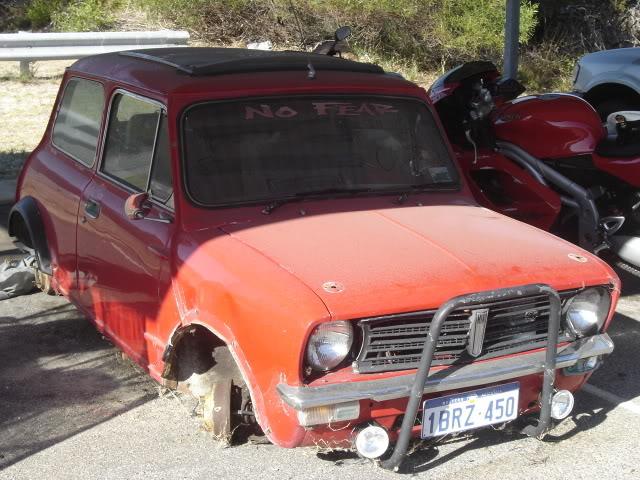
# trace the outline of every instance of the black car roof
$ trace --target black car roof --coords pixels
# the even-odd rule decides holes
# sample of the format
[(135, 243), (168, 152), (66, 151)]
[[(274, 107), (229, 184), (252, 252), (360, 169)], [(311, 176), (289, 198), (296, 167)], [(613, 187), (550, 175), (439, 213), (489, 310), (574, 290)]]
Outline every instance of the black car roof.
[(170, 66), (183, 73), (194, 76), (217, 75), (237, 73), (245, 73), (271, 71), (286, 71), (299, 70), (320, 71), (325, 70), (367, 73), (384, 73), (383, 69), (377, 65), (349, 60), (325, 55), (295, 51), (267, 51), (236, 48), (194, 47), (145, 49), (119, 52), (119, 55), (162, 64)]

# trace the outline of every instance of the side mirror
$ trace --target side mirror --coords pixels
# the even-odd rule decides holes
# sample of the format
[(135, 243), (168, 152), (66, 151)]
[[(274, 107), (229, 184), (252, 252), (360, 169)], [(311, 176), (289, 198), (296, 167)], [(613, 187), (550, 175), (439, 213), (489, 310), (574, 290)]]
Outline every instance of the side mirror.
[(124, 208), (124, 212), (127, 217), (132, 220), (136, 220), (144, 218), (148, 214), (150, 207), (148, 200), (149, 196), (146, 192), (129, 195), (125, 202)]
[(352, 31), (350, 27), (348, 26), (343, 26), (339, 28), (338, 28), (335, 33), (335, 40), (338, 41), (342, 41), (349, 37), (351, 35)]

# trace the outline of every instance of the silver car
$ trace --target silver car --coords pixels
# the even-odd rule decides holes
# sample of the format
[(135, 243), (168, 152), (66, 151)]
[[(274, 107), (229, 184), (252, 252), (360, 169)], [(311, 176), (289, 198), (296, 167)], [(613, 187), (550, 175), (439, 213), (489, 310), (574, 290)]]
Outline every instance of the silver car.
[(583, 56), (577, 63), (574, 73), (574, 91), (588, 101), (598, 112), (604, 121), (610, 113), (625, 110), (640, 110), (640, 48), (621, 48), (596, 52)]

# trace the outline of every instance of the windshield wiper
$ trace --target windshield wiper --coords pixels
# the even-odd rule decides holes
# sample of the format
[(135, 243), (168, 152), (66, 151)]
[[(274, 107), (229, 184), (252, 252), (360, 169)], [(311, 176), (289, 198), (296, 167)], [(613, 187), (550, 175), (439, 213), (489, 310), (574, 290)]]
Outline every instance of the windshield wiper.
[(396, 205), (401, 205), (405, 203), (411, 194), (423, 191), (444, 190), (455, 187), (455, 184), (440, 184), (429, 183), (423, 184), (410, 185), (405, 191), (401, 192), (399, 196), (395, 201)]
[(277, 199), (264, 206), (262, 213), (266, 215), (271, 213), (279, 207), (287, 203), (298, 201), (307, 197), (312, 197), (324, 195), (340, 194), (341, 195), (354, 195), (363, 193), (367, 193), (375, 191), (375, 189), (369, 187), (365, 188), (345, 188), (332, 187), (328, 188), (295, 193), (293, 196)]
[(396, 193), (400, 194), (396, 201), (397, 204), (403, 204), (408, 198), (410, 194), (422, 191), (433, 190), (445, 190), (449, 188), (455, 187), (455, 185), (427, 183), (428, 184), (404, 185), (395, 187), (379, 188), (370, 187), (352, 188), (345, 188), (333, 187), (296, 193), (292, 196), (276, 199), (269, 203), (263, 208), (262, 213), (266, 215), (271, 213), (280, 206), (309, 197), (337, 194), (344, 195), (355, 195), (365, 193), (369, 193), (392, 194)]

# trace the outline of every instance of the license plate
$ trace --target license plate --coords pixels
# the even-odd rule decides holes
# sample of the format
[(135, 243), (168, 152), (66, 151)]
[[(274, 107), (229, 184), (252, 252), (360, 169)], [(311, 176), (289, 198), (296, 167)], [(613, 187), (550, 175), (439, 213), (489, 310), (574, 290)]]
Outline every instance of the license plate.
[(518, 411), (519, 382), (506, 384), (438, 398), (426, 400), (423, 405), (423, 417), (422, 438), (426, 438), (474, 429), (516, 419)]

